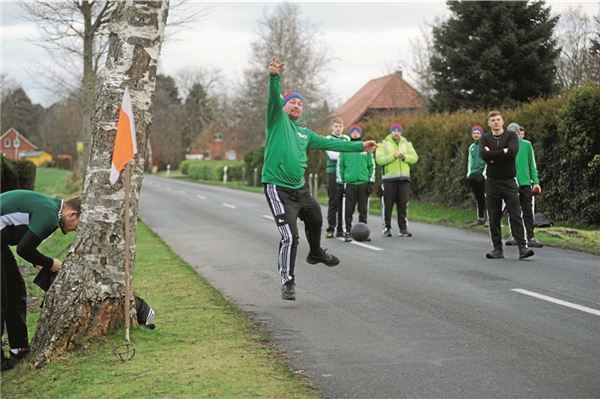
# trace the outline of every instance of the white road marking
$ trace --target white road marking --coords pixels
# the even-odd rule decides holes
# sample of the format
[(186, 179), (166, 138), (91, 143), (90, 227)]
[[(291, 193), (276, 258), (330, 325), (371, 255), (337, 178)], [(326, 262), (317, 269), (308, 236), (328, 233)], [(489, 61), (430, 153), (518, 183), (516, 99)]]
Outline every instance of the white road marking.
[(223, 206), (234, 209), (238, 208), (237, 207), (237, 206), (227, 203), (223, 203)]
[(198, 198), (203, 200), (207, 198), (206, 197), (202, 195), (197, 195)]
[(262, 214), (264, 215), (261, 215), (263, 218), (268, 220), (272, 221), (275, 219), (270, 215)]
[[(385, 249), (378, 247), (360, 242), (354, 240), (349, 243), (355, 245), (362, 247), (376, 251), (381, 251)], [(339, 237), (336, 239), (343, 241), (344, 241), (344, 238), (343, 237)]]
[(600, 316), (600, 310), (595, 309), (576, 304), (555, 298), (523, 289), (510, 289), (512, 291), (526, 295), (543, 300), (567, 307), (585, 312), (593, 315)]

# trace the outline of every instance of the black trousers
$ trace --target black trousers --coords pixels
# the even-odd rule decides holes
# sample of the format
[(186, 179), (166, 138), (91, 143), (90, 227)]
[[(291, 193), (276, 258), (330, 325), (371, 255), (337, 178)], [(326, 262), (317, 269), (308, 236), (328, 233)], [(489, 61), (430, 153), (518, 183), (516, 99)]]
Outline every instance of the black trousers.
[(321, 238), (322, 216), (320, 206), (312, 196), (308, 184), (298, 189), (292, 189), (270, 184), (264, 184), (264, 189), (267, 201), (274, 218), (281, 237), (278, 252), (278, 270), (281, 275), (282, 284), (295, 280), (295, 263), (299, 238), (297, 223), (299, 217), (304, 223), (306, 236), (312, 254), (319, 254), (321, 250), (320, 242)]
[(328, 204), (328, 212), (327, 217), (328, 225), (327, 232), (334, 232), (337, 225), (337, 231), (339, 232), (343, 231), (343, 219), (342, 204), (344, 193), (343, 185), (336, 182), (336, 173), (328, 173), (327, 176)]
[(479, 219), (484, 219), (486, 214), (485, 186), (485, 177), (481, 174), (473, 174), (466, 178), (468, 182), (476, 201), (477, 207), (477, 214)]
[(12, 226), (8, 226), (2, 229), (1, 240), (1, 262), (0, 266), (1, 292), (1, 317), (0, 336), (4, 334), (5, 327), (7, 332), (9, 344), (10, 348), (15, 348), (28, 347), (28, 333), (26, 321), (27, 307), (27, 294), (25, 282), (19, 269), (15, 258), (9, 246), (17, 244), (19, 235), (28, 229), (24, 225), (22, 230)]
[(534, 238), (534, 219), (532, 201), (533, 194), (532, 193), (532, 186), (519, 186), (519, 200), (522, 212), (523, 220), (526, 232), (526, 236), (527, 240)]
[(502, 250), (503, 246), (502, 241), (501, 225), (502, 211), (502, 201), (506, 203), (506, 208), (509, 214), (509, 220), (511, 232), (519, 248), (526, 247), (525, 235), (518, 193), (518, 188), (515, 179), (497, 179), (488, 177), (486, 180), (486, 199), (488, 212), (490, 233), (494, 249)]
[(397, 218), (398, 226), (401, 232), (407, 230), (407, 222), (406, 217), (409, 194), (409, 189), (410, 181), (384, 181), (383, 184), (384, 212), (384, 221), (386, 229), (391, 229), (391, 219), (393, 207), (395, 204), (397, 208)]
[(368, 189), (368, 183), (358, 185), (352, 184), (346, 184), (345, 187), (344, 210), (345, 214), (345, 232), (350, 232), (352, 227), (352, 218), (357, 204), (358, 206), (359, 222), (367, 223), (368, 207), (368, 200), (369, 196)]

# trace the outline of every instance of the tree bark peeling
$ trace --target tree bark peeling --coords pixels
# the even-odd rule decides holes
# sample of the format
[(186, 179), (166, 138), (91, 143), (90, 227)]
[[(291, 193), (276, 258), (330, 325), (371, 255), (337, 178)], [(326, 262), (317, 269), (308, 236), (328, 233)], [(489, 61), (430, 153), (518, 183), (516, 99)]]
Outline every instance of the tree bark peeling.
[[(119, 3), (112, 14), (110, 26), (110, 45), (103, 84), (99, 90), (93, 122), (91, 148), (84, 184), (83, 202), (77, 237), (58, 277), (47, 294), (32, 345), (32, 360), (36, 367), (41, 367), (64, 351), (87, 345), (96, 337), (104, 335), (113, 329), (124, 325), (124, 250), (129, 251), (132, 266), (135, 261), (135, 240), (128, 248), (124, 248), (124, 222), (126, 217), (130, 220), (131, 234), (135, 238), (139, 196), (143, 175), (143, 165), (150, 124), (158, 58), (163, 39), (169, 0), (158, 2), (134, 1), (132, 5), (125, 2)], [(125, 215), (122, 177), (113, 187), (108, 183), (117, 122), (125, 86), (129, 87), (134, 114), (139, 152), (131, 163), (131, 193), (129, 214)], [(132, 326), (136, 322), (133, 298), (130, 302)]]

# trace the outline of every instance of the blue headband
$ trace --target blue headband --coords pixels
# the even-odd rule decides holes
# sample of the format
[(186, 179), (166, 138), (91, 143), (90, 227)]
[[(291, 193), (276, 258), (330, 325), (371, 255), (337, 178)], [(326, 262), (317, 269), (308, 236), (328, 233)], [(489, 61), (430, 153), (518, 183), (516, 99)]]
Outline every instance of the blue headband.
[(288, 103), (287, 102), (293, 98), (300, 99), (298, 100), (304, 101), (304, 99), (302, 95), (298, 92), (292, 91), (288, 92), (286, 92), (283, 97), (283, 103), (284, 105)]

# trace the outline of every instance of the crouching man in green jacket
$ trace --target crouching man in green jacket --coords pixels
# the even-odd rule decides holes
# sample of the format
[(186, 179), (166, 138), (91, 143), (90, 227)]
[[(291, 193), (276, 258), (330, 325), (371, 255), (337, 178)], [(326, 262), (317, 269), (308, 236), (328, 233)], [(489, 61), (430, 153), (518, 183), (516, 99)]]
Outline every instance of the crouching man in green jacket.
[(281, 297), (286, 300), (295, 300), (295, 261), (299, 237), (297, 226), (297, 217), (304, 221), (306, 235), (310, 248), (306, 261), (311, 264), (323, 263), (328, 266), (335, 266), (341, 262), (338, 258), (322, 249), (320, 243), (321, 237), (322, 215), (320, 206), (312, 196), (304, 177), (307, 166), (307, 149), (332, 150), (342, 152), (359, 152), (364, 150), (373, 152), (377, 146), (374, 141), (354, 142), (339, 140), (329, 140), (307, 128), (297, 125), (303, 111), (303, 97), (299, 92), (291, 91), (285, 92), (282, 99), (280, 92), (280, 73), (284, 65), (274, 57), (269, 66), (269, 87), (267, 108), (266, 139), (262, 180), (267, 201), (281, 236), (278, 254), (278, 269), (282, 280)]
[(382, 168), (384, 228), (383, 233), (384, 237), (391, 237), (391, 223), (392, 209), (395, 203), (397, 209), (399, 232), (400, 237), (410, 237), (413, 235), (408, 231), (406, 217), (409, 195), (410, 173), (410, 166), (415, 164), (419, 158), (413, 147), (412, 143), (402, 136), (403, 128), (400, 123), (392, 123), (389, 129), (390, 134), (378, 145), (375, 158), (378, 165)]

